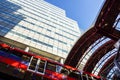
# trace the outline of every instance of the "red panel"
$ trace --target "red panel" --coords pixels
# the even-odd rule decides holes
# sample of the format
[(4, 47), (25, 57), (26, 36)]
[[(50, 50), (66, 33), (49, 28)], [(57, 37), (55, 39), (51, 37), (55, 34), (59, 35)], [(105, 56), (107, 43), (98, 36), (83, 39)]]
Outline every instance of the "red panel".
[(1, 56), (0, 57), (0, 62), (2, 62), (12, 66), (18, 68), (22, 69), (27, 70), (27, 66), (19, 62), (12, 59)]
[(4, 48), (10, 48), (10, 46), (4, 43), (0, 43), (0, 46)]

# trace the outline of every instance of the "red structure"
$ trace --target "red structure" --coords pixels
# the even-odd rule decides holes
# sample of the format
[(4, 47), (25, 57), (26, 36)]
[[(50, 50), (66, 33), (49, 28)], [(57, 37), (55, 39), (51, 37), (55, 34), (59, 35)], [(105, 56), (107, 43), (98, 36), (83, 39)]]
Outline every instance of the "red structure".
[(93, 27), (86, 32), (86, 33), (82, 35), (78, 41), (76, 43), (70, 52), (64, 64), (74, 67), (78, 67), (80, 65), (80, 61), (82, 57), (91, 46), (92, 45), (97, 41), (102, 38), (105, 37), (105, 38), (109, 38), (110, 40), (102, 45), (98, 47), (99, 48), (95, 50), (90, 57), (85, 65), (83, 70), (84, 70), (91, 73), (94, 68), (98, 62), (99, 62), (102, 57), (110, 51), (114, 49), (114, 43), (120, 39), (120, 25), (119, 27), (117, 26), (120, 20), (120, 15), (119, 17), (120, 11), (120, 0), (106, 0), (101, 10)]
[(3, 43), (1, 43), (0, 46), (0, 79), (5, 80), (89, 80), (87, 79), (92, 80), (101, 80), (100, 76), (96, 76), (93, 74), (87, 72), (81, 71), (78, 70), (78, 69), (65, 65), (63, 65), (59, 63), (43, 57), (30, 53), (24, 51), (20, 49), (14, 48), (11, 47)]

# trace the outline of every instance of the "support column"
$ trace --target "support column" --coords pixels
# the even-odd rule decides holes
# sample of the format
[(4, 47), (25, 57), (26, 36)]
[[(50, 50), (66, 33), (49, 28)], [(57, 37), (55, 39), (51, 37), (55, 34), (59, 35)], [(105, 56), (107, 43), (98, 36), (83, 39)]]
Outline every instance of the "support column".
[(29, 47), (26, 47), (24, 51), (27, 52), (29, 52)]
[(62, 58), (60, 58), (60, 63), (63, 64), (64, 64), (64, 59)]

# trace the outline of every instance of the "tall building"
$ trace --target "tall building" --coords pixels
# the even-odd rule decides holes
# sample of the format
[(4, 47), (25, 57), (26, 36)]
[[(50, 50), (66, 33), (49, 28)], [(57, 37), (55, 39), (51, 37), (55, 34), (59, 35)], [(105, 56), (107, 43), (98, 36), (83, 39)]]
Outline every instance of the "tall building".
[(31, 52), (47, 57), (53, 59), (57, 61), (63, 61), (67, 56), (70, 50), (76, 41), (79, 37), (80, 35), (80, 31), (77, 22), (67, 17), (64, 10), (53, 5), (43, 0), (0, 0), (0, 41), (3, 42), (7, 43), (11, 45), (25, 50)]

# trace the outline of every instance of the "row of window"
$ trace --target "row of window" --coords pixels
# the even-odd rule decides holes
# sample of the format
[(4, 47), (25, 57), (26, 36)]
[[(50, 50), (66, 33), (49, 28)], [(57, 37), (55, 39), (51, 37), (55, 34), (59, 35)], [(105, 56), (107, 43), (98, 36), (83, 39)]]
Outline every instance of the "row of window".
[[(61, 51), (65, 53), (68, 53), (68, 51), (62, 49), (54, 46), (50, 44), (43, 42), (40, 41), (27, 36), (16, 32), (14, 31), (9, 31), (10, 30), (9, 29), (2, 26), (0, 26), (0, 30), (3, 32), (5, 33), (8, 32), (8, 31), (11, 33), (15, 34), (16, 35), (20, 36), (26, 39), (30, 40), (34, 42), (39, 43), (46, 46), (53, 48), (54, 47)], [(1, 29), (2, 29), (3, 30), (1, 30)]]
[[(49, 17), (43, 13), (39, 12), (35, 10), (34, 11), (44, 15), (44, 16)], [(62, 21), (59, 21), (62, 23), (66, 25), (67, 26), (72, 26), (68, 24), (67, 24)], [(34, 6), (28, 3), (22, 2), (28, 5), (30, 5), (29, 7), (30, 9), (30, 6), (34, 7)], [(80, 32), (74, 31), (71, 29), (64, 26), (66, 28), (73, 31), (73, 32), (78, 33)], [(42, 12), (45, 12), (43, 9)], [(64, 25), (59, 25), (62, 26)], [(17, 4), (19, 4), (18, 2)], [(38, 7), (37, 9), (39, 9)], [(23, 6), (23, 5), (22, 4), (22, 6)], [(25, 5), (25, 7), (26, 7), (26, 6)], [(36, 7), (35, 6), (35, 8), (36, 8)], [(33, 9), (32, 8), (32, 10), (33, 10)], [(40, 11), (41, 11), (41, 10), (40, 9)], [(52, 17), (52, 19), (53, 19), (53, 18)], [(73, 26), (73, 28), (74, 28), (74, 27)]]
[[(63, 44), (67, 45), (67, 43), (57, 39), (56, 39), (45, 34), (42, 34), (43, 33), (37, 32), (38, 31), (33, 30), (26, 27), (17, 24), (20, 27), (25, 29), (37, 33), (37, 34), (40, 34), (44, 36), (47, 37), (57, 41), (63, 43)], [(10, 23), (13, 23), (14, 25), (16, 25), (16, 23), (14, 21)], [(9, 19), (7, 19), (7, 22), (8, 20), (12, 21), (12, 20), (10, 20), (11, 19), (11, 17)], [(4, 27), (7, 23), (5, 24), (5, 23), (4, 24), (2, 23)], [(0, 14), (1, 15), (1, 14)], [(1, 18), (2, 19), (2, 18)], [(6, 20), (5, 20), (6, 21)], [(48, 30), (48, 29), (47, 29)], [(50, 31), (50, 30), (49, 31)]]
[[(17, 24), (18, 22), (21, 21), (21, 18), (20, 19), (15, 17), (14, 20), (11, 20), (11, 17), (13, 18), (14, 16), (12, 16), (11, 14), (8, 14), (9, 13), (3, 12), (2, 10), (0, 13), (1, 13), (1, 17), (4, 17), (2, 14), (3, 14), (8, 17), (7, 18), (8, 20), (11, 20), (13, 24)], [(40, 27), (40, 28), (46, 28), (35, 24), (33, 23), (25, 20), (22, 20), (33, 25), (36, 25), (37, 27)], [(66, 37), (66, 38), (74, 41), (73, 39), (69, 38), (69, 37), (62, 35), (59, 34), (60, 36), (62, 36), (62, 37)], [(48, 29), (45, 30), (52, 31)], [(64, 44), (65, 42), (63, 42)], [(7, 15), (6, 15), (7, 14)], [(9, 15), (9, 16), (8, 16)], [(57, 33), (57, 32), (56, 32)]]
[[(70, 22), (69, 20), (67, 21), (67, 20), (65, 20), (64, 18), (61, 17), (61, 16), (58, 16), (59, 14), (56, 13), (53, 13), (52, 11), (49, 13), (50, 15), (54, 16), (65, 22), (70, 23), (66, 25), (69, 25), (69, 26), (75, 28), (72, 26), (71, 25), (73, 25), (73, 23)], [(44, 6), (45, 7), (39, 6), (39, 4), (37, 5), (29, 1), (28, 3), (34, 4), (34, 6), (38, 7), (38, 6), (44, 9), (44, 10), (48, 10), (49, 7), (46, 8), (46, 7)], [(53, 14), (50, 14), (50, 13), (53, 13)], [(71, 24), (70, 26), (69, 24)], [(58, 7), (57, 7), (58, 8)], [(60, 8), (61, 9), (61, 8)], [(63, 15), (62, 16), (63, 16)]]
[[(48, 38), (47, 37), (49, 38), (47, 35), (44, 37)], [(2, 20), (1, 24), (3, 22)], [(9, 28), (8, 28), (9, 30), (11, 29)], [(18, 27), (20, 27), (19, 25)], [(22, 25), (21, 27), (23, 27)], [(26, 28), (25, 26), (24, 28)], [(7, 30), (6, 32), (8, 32)], [(63, 45), (62, 43), (61, 45)], [(7, 28), (7, 27), (6, 26), (6, 28)], [(22, 32), (21, 31), (21, 33), (22, 33)], [(32, 35), (32, 34), (31, 33), (31, 35)], [(42, 35), (41, 34), (41, 36), (42, 36)], [(30, 35), (30, 37), (31, 37), (31, 36)], [(50, 37), (50, 39), (51, 39), (51, 38)], [(53, 39), (53, 38), (52, 37), (52, 39)]]
[[(54, 23), (58, 25), (63, 26), (63, 25), (61, 25), (64, 24), (65, 25), (67, 26), (71, 26), (73, 29), (74, 27), (68, 24), (63, 22), (64, 21), (61, 21), (59, 22), (61, 23), (63, 24), (61, 24), (58, 24), (54, 22)], [(78, 33), (80, 32), (74, 31), (73, 31), (74, 30), (64, 26), (65, 27), (66, 28), (70, 30), (74, 32)], [(29, 8), (31, 6), (35, 8), (37, 8), (32, 5), (28, 3), (22, 2), (28, 5), (30, 5)], [(51, 17), (51, 19), (56, 20), (55, 18)], [(42, 10), (42, 12), (45, 12), (45, 10)], [(38, 7), (37, 9), (39, 9), (41, 11)], [(48, 17), (47, 15), (46, 17)], [(42, 8), (43, 8), (43, 7), (42, 6)], [(44, 14), (43, 13), (43, 15), (44, 15)], [(59, 20), (60, 20), (60, 19), (59, 18)], [(65, 22), (66, 22), (66, 21), (65, 20)]]
[[(65, 22), (68, 22), (69, 24), (67, 24), (65, 23), (67, 25), (71, 26), (72, 28), (73, 26), (71, 26), (73, 24), (65, 20), (58, 16), (59, 14), (54, 13), (52, 11), (48, 14), (53, 13), (53, 14), (51, 14), (52, 16), (56, 16), (57, 18), (60, 18), (60, 20), (65, 21)], [(14, 4), (6, 2), (5, 0), (2, 0), (0, 1), (1, 4), (7, 3), (6, 5), (9, 6), (12, 5), (15, 8), (19, 7), (19, 6), (16, 6)], [(38, 9), (38, 6), (41, 7), (41, 9), (44, 9), (44, 10), (49, 10), (45, 8), (45, 6), (44, 7), (37, 5), (31, 2), (30, 0), (29, 2), (27, 0), (28, 4), (32, 3), (31, 4), (34, 4), (34, 5), (31, 5)], [(55, 14), (55, 15), (52, 15)], [(71, 25), (68, 25), (71, 24)], [(42, 3), (41, 4), (42, 4)], [(7, 4), (8, 4), (8, 5)], [(40, 10), (40, 9), (39, 9)], [(43, 10), (42, 10), (43, 11)], [(56, 15), (57, 15), (57, 16)], [(64, 22), (63, 22), (64, 23)]]
[[(57, 28), (55, 26), (45, 23), (45, 22), (41, 21), (43, 23), (54, 28)], [(32, 17), (28, 16), (24, 14), (24, 16), (26, 16), (38, 21), (38, 20)], [(64, 35), (63, 35), (63, 37), (66, 37), (67, 39), (74, 40)], [(5, 14), (11, 15), (10, 13), (6, 13), (6, 12), (4, 12)], [(34, 24), (34, 25), (39, 26), (39, 25), (34, 24), (34, 23), (30, 22), (29, 23)], [(65, 32), (69, 34), (68, 32), (65, 31), (65, 30), (62, 30), (63, 32)], [(14, 17), (13, 14), (12, 17)], [(18, 20), (19, 18), (17, 17)], [(21, 19), (21, 18), (20, 18)], [(28, 21), (27, 21), (28, 22)], [(43, 27), (42, 27), (43, 28)]]
[[(57, 23), (51, 20), (50, 20), (47, 18), (42, 17), (29, 11), (26, 11), (24, 8), (23, 10), (25, 11), (35, 15), (42, 18), (43, 19), (44, 19), (53, 23), (62, 27), (63, 26), (65, 27), (63, 28), (65, 28), (73, 32), (77, 33), (79, 32), (77, 32), (72, 29), (66, 27), (64, 25), (60, 24)], [(48, 17), (46, 14), (39, 12), (31, 8), (32, 11), (36, 12), (45, 16)], [(16, 2), (14, 2), (20, 5), (29, 9), (30, 9), (30, 5), (29, 7)], [(25, 3), (25, 4), (29, 5), (26, 3)], [(74, 35), (74, 36), (78, 37), (75, 35)], [(31, 4), (31, 6), (32, 6), (32, 5)], [(73, 35), (73, 34), (72, 33), (72, 35)]]
[(64, 44), (67, 45), (67, 43), (60, 40), (54, 38), (45, 34), (43, 34), (39, 32), (33, 30), (23, 26), (18, 25), (20, 26), (18, 27), (21, 27), (25, 29), (36, 33), (40, 35), (42, 35), (51, 39), (55, 40)]

